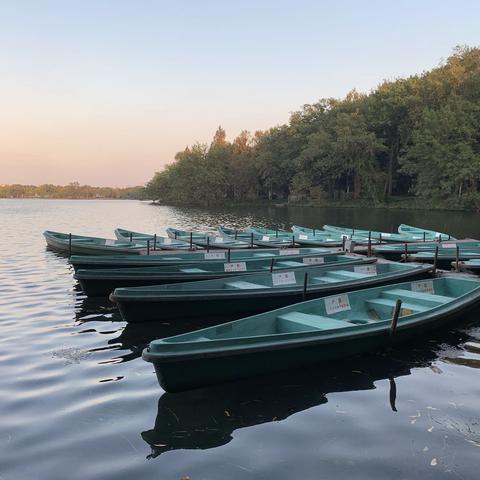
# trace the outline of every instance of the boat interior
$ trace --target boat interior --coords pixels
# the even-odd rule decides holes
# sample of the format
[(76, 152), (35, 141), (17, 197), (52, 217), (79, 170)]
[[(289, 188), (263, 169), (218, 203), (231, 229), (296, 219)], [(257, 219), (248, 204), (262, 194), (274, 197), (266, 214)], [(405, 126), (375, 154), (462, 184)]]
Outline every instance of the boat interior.
[[(400, 319), (431, 310), (450, 302), (478, 287), (467, 281), (461, 279), (439, 278), (439, 279), (399, 284), (389, 287), (382, 287), (314, 300), (263, 314), (261, 320), (256, 316), (191, 333), (165, 339), (165, 343), (172, 343), (232, 340), (241, 338), (248, 343), (281, 334), (298, 334), (315, 332), (329, 334), (348, 328), (364, 326), (381, 322), (389, 322), (392, 318), (397, 299), (401, 299)], [(327, 314), (327, 303), (332, 300), (345, 302), (348, 306), (335, 313)], [(418, 291), (423, 288), (429, 291)]]

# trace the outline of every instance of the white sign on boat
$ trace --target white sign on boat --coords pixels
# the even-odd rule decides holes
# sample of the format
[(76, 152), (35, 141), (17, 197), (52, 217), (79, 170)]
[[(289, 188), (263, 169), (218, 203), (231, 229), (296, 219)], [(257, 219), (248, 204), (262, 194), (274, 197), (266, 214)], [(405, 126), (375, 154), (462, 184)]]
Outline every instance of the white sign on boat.
[(235, 262), (231, 263), (225, 263), (224, 266), (224, 271), (227, 272), (234, 272), (245, 271), (247, 270), (246, 266), (246, 262)]
[(284, 249), (279, 251), (279, 255), (281, 256), (286, 255), (296, 255), (300, 254), (300, 249), (292, 248), (288, 248), (290, 249)]
[(357, 265), (359, 266), (354, 266), (354, 272), (372, 275), (377, 275), (377, 272), (376, 265)]
[(328, 297), (324, 299), (326, 311), (327, 314), (332, 314), (343, 311), (350, 310), (351, 308), (350, 306), (348, 294), (342, 294), (340, 295)]
[(325, 261), (324, 257), (304, 257), (303, 259), (303, 263), (306, 264), (314, 265), (317, 264), (321, 264), (325, 263)]
[(418, 292), (425, 293), (434, 294), (434, 290), (433, 281), (431, 280), (425, 280), (423, 281), (412, 282), (411, 285), (411, 290), (414, 292)]
[(223, 252), (211, 252), (209, 253), (205, 253), (204, 255), (204, 259), (207, 260), (219, 259), (222, 260), (226, 258), (225, 253)]
[(273, 273), (272, 276), (272, 282), (274, 286), (283, 285), (295, 284), (296, 283), (295, 274), (292, 270), (291, 272), (285, 272)]

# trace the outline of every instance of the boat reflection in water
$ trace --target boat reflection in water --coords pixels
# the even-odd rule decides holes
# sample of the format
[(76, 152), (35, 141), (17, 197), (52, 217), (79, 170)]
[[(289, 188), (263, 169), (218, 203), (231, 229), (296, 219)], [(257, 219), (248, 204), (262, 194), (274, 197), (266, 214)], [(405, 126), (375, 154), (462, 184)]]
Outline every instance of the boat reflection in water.
[(177, 393), (165, 393), (159, 398), (157, 415), (154, 428), (143, 432), (141, 437), (151, 446), (151, 452), (148, 458), (154, 458), (167, 451), (181, 449), (210, 449), (229, 443), (232, 439), (235, 430), (265, 423), (281, 421), (296, 413), (328, 402), (327, 396), (332, 393), (375, 389), (375, 382), (388, 379), (390, 384), (389, 397), (386, 402), (395, 413), (397, 389), (394, 378), (409, 375), (412, 368), (426, 367), (439, 357), (431, 347), (428, 351), (400, 349), (355, 357), (339, 362), (329, 368), (324, 365), (296, 371), (294, 378), (284, 373)]
[[(142, 439), (152, 448), (148, 458), (154, 458), (168, 451), (186, 449), (209, 449), (230, 443), (236, 430), (286, 419), (292, 415), (328, 403), (329, 395), (333, 393), (373, 390), (378, 382), (389, 381), (389, 391), (385, 398), (385, 408), (396, 412), (397, 387), (395, 378), (409, 375), (414, 368), (428, 368), (440, 372), (439, 368), (434, 363), (438, 361), (461, 364), (480, 369), (480, 330), (473, 328), (465, 330), (458, 328), (453, 330), (441, 329), (428, 338), (420, 337), (417, 342), (388, 348), (369, 354), (356, 356), (330, 364), (315, 365), (307, 369), (295, 370), (293, 375), (282, 373), (177, 393), (165, 393), (158, 399), (157, 414), (154, 427), (141, 433)], [(111, 364), (138, 360), (144, 347), (152, 340), (208, 326), (208, 322), (193, 319), (158, 323), (150, 322), (143, 324), (124, 324), (108, 303), (84, 298), (79, 294), (76, 300), (76, 318), (80, 327), (100, 330), (95, 322), (118, 327), (116, 332), (109, 328), (115, 336), (108, 339), (103, 348), (112, 350)], [(465, 323), (478, 320), (473, 316), (465, 319)], [(105, 313), (99, 315), (99, 306), (105, 309)], [(152, 371), (152, 383), (157, 381)], [(409, 392), (403, 392), (404, 399)]]
[[(152, 340), (176, 335), (218, 324), (218, 317), (208, 320), (191, 318), (185, 319), (175, 319), (171, 321), (134, 323), (128, 324), (123, 321), (118, 310), (108, 299), (100, 297), (86, 297), (76, 285), (74, 289), (75, 317), (76, 324), (86, 329), (80, 332), (96, 330), (96, 326), (88, 326), (96, 322), (104, 326), (111, 322), (110, 331), (118, 330), (119, 335), (108, 340), (108, 345), (110, 349), (126, 353), (121, 353), (112, 360), (116, 363), (129, 361), (141, 357), (143, 349), (147, 347)], [(230, 317), (221, 320), (230, 321)], [(103, 328), (99, 333), (106, 333)]]

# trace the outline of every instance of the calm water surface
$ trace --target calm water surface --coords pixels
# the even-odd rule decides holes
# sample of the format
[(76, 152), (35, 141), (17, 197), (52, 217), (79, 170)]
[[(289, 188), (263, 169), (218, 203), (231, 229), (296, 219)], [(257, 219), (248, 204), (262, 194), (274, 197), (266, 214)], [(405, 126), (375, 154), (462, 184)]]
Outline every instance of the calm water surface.
[(480, 460), (480, 326), (475, 314), (464, 324), (411, 345), (305, 370), (177, 394), (164, 393), (158, 385), (152, 366), (140, 358), (142, 348), (151, 340), (202, 324), (126, 325), (107, 301), (89, 301), (79, 292), (66, 259), (46, 250), (41, 232), (46, 229), (111, 237), (114, 227), (121, 226), (135, 230), (162, 233), (167, 225), (209, 229), (221, 223), (243, 226), (253, 223), (282, 228), (294, 223), (318, 227), (325, 223), (389, 230), (403, 221), (448, 231), (456, 236), (480, 237), (479, 215), (471, 213), (301, 208), (260, 208), (209, 210), (158, 207), (132, 201), (84, 201), (0, 200), (0, 466), (0, 480), (45, 479), (182, 479), (321, 479), (342, 478), (365, 479), (477, 479)]

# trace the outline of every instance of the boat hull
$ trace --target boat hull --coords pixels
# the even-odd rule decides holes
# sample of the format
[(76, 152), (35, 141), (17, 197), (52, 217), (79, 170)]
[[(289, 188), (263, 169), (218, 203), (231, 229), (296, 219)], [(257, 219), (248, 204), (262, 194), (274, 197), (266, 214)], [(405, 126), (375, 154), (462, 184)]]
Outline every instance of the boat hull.
[[(239, 275), (239, 271), (224, 271), (225, 263), (216, 261), (206, 265), (194, 264), (182, 266), (153, 267), (136, 269), (132, 268), (108, 269), (78, 270), (73, 277), (78, 280), (83, 291), (88, 296), (107, 296), (118, 287), (134, 287), (152, 285), (160, 285), (172, 283), (200, 281), (228, 277), (234, 277)], [(272, 270), (276, 272), (290, 269), (307, 268), (308, 264), (300, 261), (285, 257), (280, 259), (246, 260), (242, 263), (248, 264), (247, 270), (241, 272), (242, 275), (252, 275), (263, 272), (277, 261)], [(345, 265), (351, 265), (363, 263), (374, 262), (374, 258), (369, 259), (359, 256), (338, 255), (338, 258), (327, 254), (324, 266)], [(184, 272), (184, 269), (192, 270), (192, 266), (195, 271)], [(196, 265), (205, 268), (195, 268)], [(322, 258), (323, 255), (316, 255)]]
[(141, 242), (145, 243), (150, 242), (151, 249), (156, 250), (171, 250), (175, 251), (182, 250), (191, 250), (190, 244), (182, 241), (172, 241), (169, 237), (167, 238), (160, 235), (155, 235), (136, 232), (120, 228), (113, 230), (118, 240)]
[[(305, 342), (297, 344), (277, 345), (275, 349), (230, 351), (225, 355), (196, 356), (189, 358), (169, 360), (159, 358), (145, 349), (142, 354), (143, 359), (154, 364), (156, 374), (160, 387), (169, 392), (176, 392), (253, 376), (264, 375), (282, 370), (289, 371), (310, 365), (346, 357), (385, 347), (390, 345), (407, 341), (412, 338), (429, 332), (451, 322), (475, 307), (477, 303), (473, 303), (460, 309), (454, 310), (409, 328), (399, 328), (392, 340), (388, 329), (384, 329), (364, 335), (357, 335), (339, 340)], [(292, 373), (292, 379), (296, 376)]]
[(356, 237), (362, 237), (366, 238), (370, 237), (372, 241), (383, 243), (417, 243), (423, 240), (422, 236), (418, 236), (409, 234), (393, 233), (364, 230), (339, 227), (330, 225), (324, 225), (323, 229), (329, 232)]
[(300, 259), (308, 255), (320, 255), (324, 256), (333, 255), (340, 255), (345, 252), (337, 250), (330, 250), (306, 249), (285, 249), (281, 250), (277, 249), (248, 250), (232, 251), (229, 254), (228, 250), (218, 251), (213, 256), (207, 252), (179, 252), (170, 254), (154, 252), (149, 255), (124, 257), (111, 255), (103, 257), (80, 256), (70, 258), (70, 262), (73, 266), (75, 271), (82, 269), (128, 268), (129, 267), (167, 266), (172, 265), (186, 265), (199, 262), (212, 263), (221, 260), (228, 260), (235, 261), (253, 259), (267, 258)]
[[(472, 273), (480, 276), (480, 261), (470, 262), (472, 261), (460, 261), (458, 264), (459, 271)], [(451, 263), (452, 269), (456, 269), (457, 265), (455, 261)]]
[(134, 255), (141, 255), (145, 253), (145, 247), (135, 249), (131, 248), (124, 248), (117, 246), (111, 246), (90, 244), (83, 244), (76, 242), (73, 240), (70, 245), (69, 241), (65, 241), (46, 234), (44, 234), (48, 248), (56, 252), (68, 255), (70, 254), (85, 255), (106, 255), (111, 254)]
[[(437, 268), (442, 269), (448, 270), (452, 267), (452, 262), (456, 262), (456, 255), (452, 253), (451, 255), (438, 255), (436, 264)], [(433, 264), (435, 260), (433, 255), (423, 255), (420, 253), (418, 254), (408, 255), (408, 261), (412, 261), (418, 263), (424, 263)], [(464, 255), (460, 254), (459, 260), (466, 260), (472, 258), (480, 258), (480, 255), (462, 256)], [(402, 254), (402, 259), (404, 257)]]
[(427, 238), (438, 240), (438, 239), (449, 240), (454, 240), (456, 239), (449, 234), (421, 228), (405, 224), (400, 224), (397, 231), (401, 234), (410, 235), (418, 235), (423, 236), (423, 234)]
[(406, 280), (427, 278), (431, 276), (428, 269), (414, 271), (406, 271), (390, 277), (375, 276), (359, 281), (308, 289), (304, 298), (302, 288), (272, 292), (265, 291), (261, 292), (246, 291), (239, 295), (229, 294), (209, 294), (206, 290), (204, 295), (189, 295), (185, 292), (176, 296), (151, 298), (144, 297), (140, 299), (133, 297), (129, 299), (122, 296), (117, 296), (114, 291), (110, 296), (110, 300), (116, 304), (123, 319), (131, 323), (173, 320), (180, 321), (187, 318), (218, 318), (219, 321), (223, 322), (251, 314), (260, 313), (279, 308), (303, 301), (340, 293), (383, 285)]

